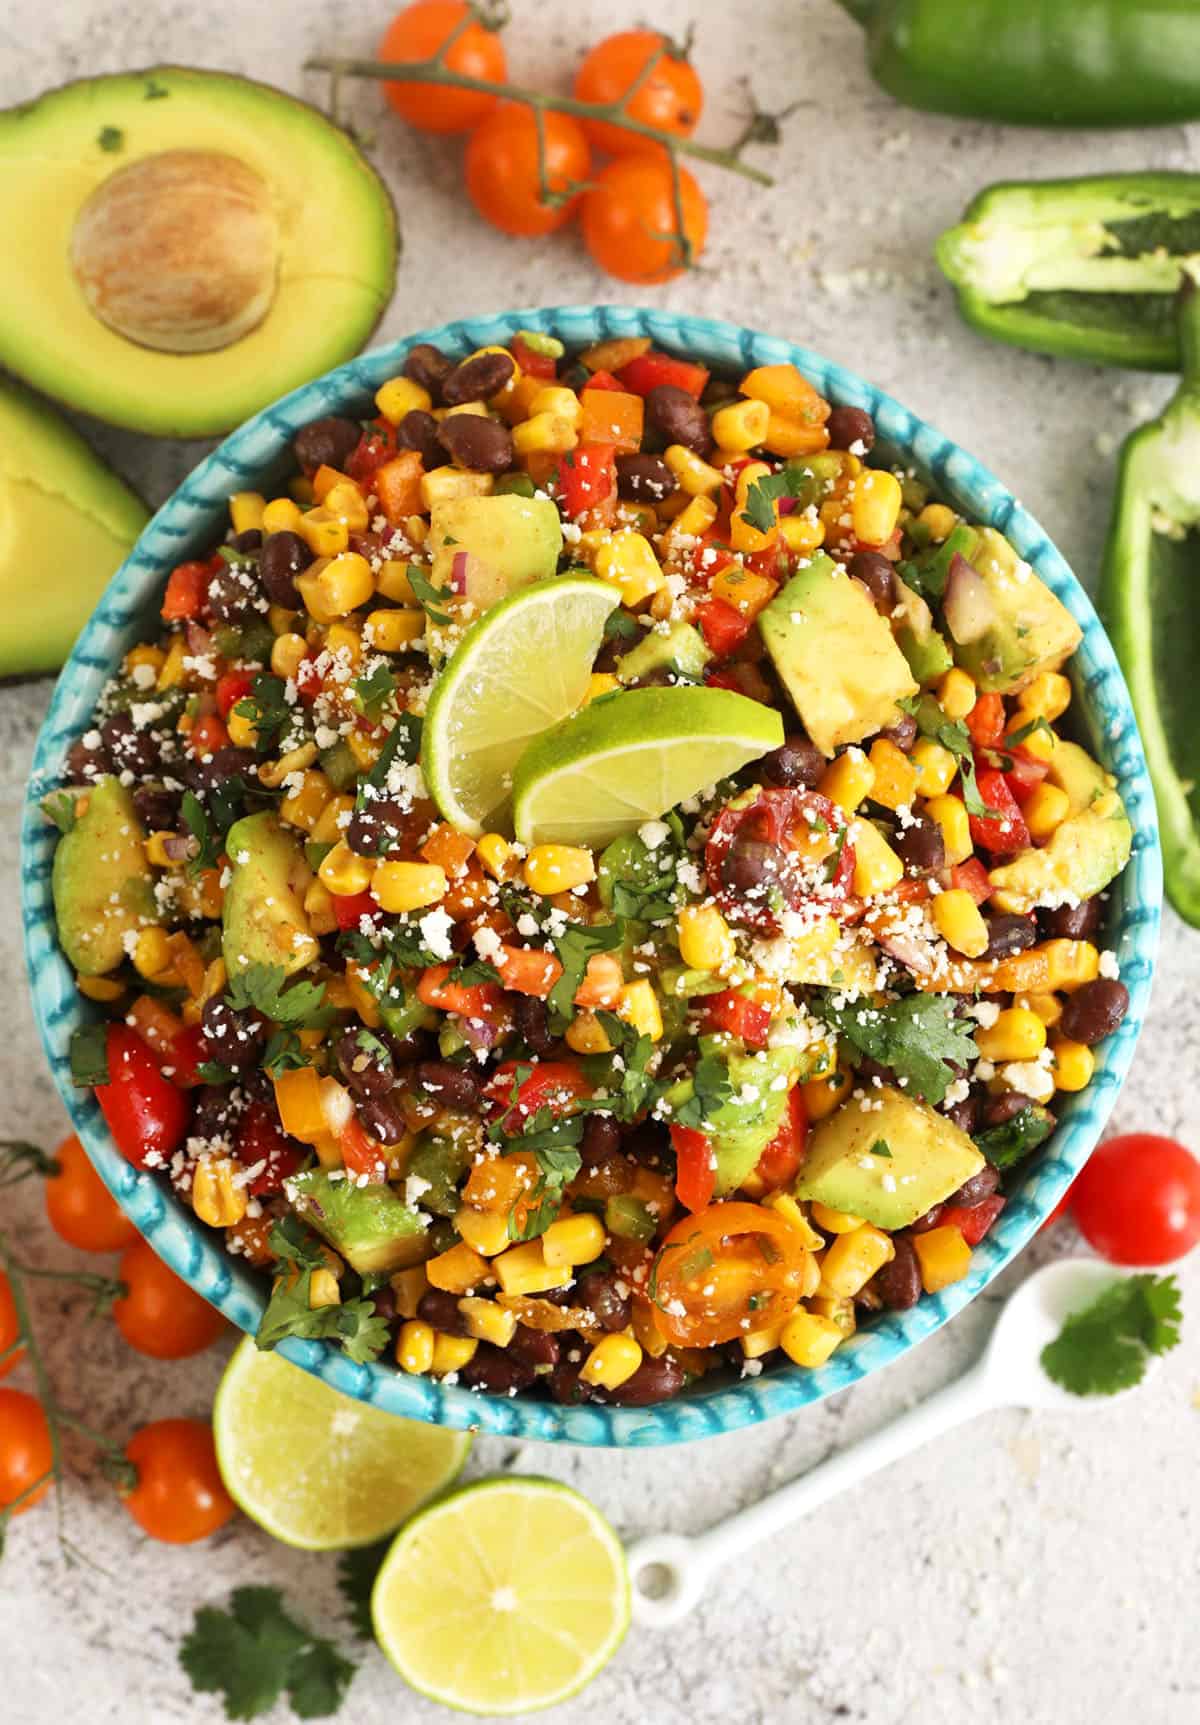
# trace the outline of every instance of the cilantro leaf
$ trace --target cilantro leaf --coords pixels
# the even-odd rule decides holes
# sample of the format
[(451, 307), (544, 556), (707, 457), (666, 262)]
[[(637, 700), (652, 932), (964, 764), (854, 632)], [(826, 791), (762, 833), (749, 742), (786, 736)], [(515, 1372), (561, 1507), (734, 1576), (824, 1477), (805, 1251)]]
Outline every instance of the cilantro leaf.
[(216, 867), (221, 848), (221, 837), (210, 821), (207, 813), (194, 792), (186, 789), (181, 800), (181, 813), (196, 848), (188, 863), (188, 875), (194, 877), (206, 869)]
[(206, 1084), (217, 1085), (228, 1085), (233, 1083), (236, 1076), (233, 1071), (220, 1062), (211, 1060), (199, 1064), (196, 1069), (199, 1076)]
[(1014, 731), (1006, 735), (1004, 740), (1008, 745), (1015, 746), (1025, 741), (1032, 735), (1040, 731), (1053, 736), (1052, 726), (1044, 716), (1039, 715)]
[(641, 628), (633, 616), (619, 607), (606, 618), (603, 628), (603, 640), (615, 639), (633, 639), (641, 634)]
[(356, 1669), (330, 1642), (311, 1633), (285, 1611), (279, 1590), (266, 1586), (244, 1586), (232, 1591), (228, 1612), (212, 1606), (200, 1607), (179, 1651), (180, 1662), (197, 1692), (221, 1693), (229, 1720), (250, 1720), (270, 1710), (285, 1690), (296, 1714), (302, 1718), (325, 1717), (337, 1710)]
[(124, 132), (119, 128), (109, 125), (105, 125), (99, 131), (96, 141), (100, 149), (107, 153), (115, 153), (120, 151), (124, 144)]
[(269, 673), (256, 676), (250, 695), (238, 701), (232, 710), (255, 725), (255, 742), (256, 751), (261, 757), (273, 753), (293, 722), (292, 709), (286, 699), (286, 683), (280, 678)]
[(270, 1243), (277, 1257), (295, 1267), (295, 1280), (283, 1275), (276, 1282), (256, 1335), (256, 1345), (266, 1352), (288, 1336), (339, 1341), (348, 1357), (356, 1363), (367, 1363), (379, 1357), (389, 1342), (388, 1323), (378, 1316), (370, 1299), (356, 1299), (313, 1309), (308, 1306), (312, 1273), (326, 1264), (319, 1241), (296, 1216), (285, 1216), (271, 1230)]
[(273, 1077), (284, 1071), (302, 1067), (307, 1063), (305, 1054), (298, 1037), (290, 1030), (279, 1028), (272, 1033), (265, 1046), (262, 1057), (263, 1068)]
[(921, 698), (915, 713), (921, 734), (937, 742), (957, 758), (962, 782), (963, 800), (968, 814), (983, 818), (995, 818), (1000, 812), (983, 803), (978, 789), (972, 740), (964, 720), (948, 720), (936, 705)]
[(381, 1565), (393, 1542), (390, 1536), (370, 1546), (347, 1549), (338, 1556), (337, 1579), (346, 1607), (346, 1616), (355, 1633), (364, 1640), (373, 1640), (374, 1630), (370, 1607), (372, 1590)]
[(449, 625), (452, 620), (451, 615), (441, 608), (445, 602), (446, 596), (442, 590), (434, 586), (419, 565), (409, 564), (407, 570), (410, 585), (415, 596), (430, 620), (436, 624), (444, 626)]
[(775, 504), (781, 497), (792, 495), (793, 480), (786, 467), (778, 472), (764, 476), (749, 487), (743, 512), (750, 524), (763, 533), (770, 532), (775, 525)]
[(868, 1154), (879, 1158), (892, 1159), (893, 1154), (886, 1140), (877, 1138), (869, 1147)]
[(1014, 1165), (1044, 1141), (1055, 1128), (1056, 1118), (1044, 1107), (1031, 1103), (1009, 1120), (978, 1133), (974, 1140), (977, 1148), (995, 1168), (1004, 1169)]
[(612, 1113), (622, 1120), (631, 1121), (651, 1103), (656, 1091), (655, 1081), (649, 1071), (649, 1064), (654, 1055), (655, 1045), (647, 1034), (639, 1034), (616, 1014), (602, 1010), (597, 1012), (597, 1018), (621, 1063), (619, 1072), (613, 1061), (613, 1078), (620, 1078), (615, 1088), (610, 1080), (604, 1087), (609, 1093), (602, 1105), (604, 1111)]
[(107, 1084), (110, 1078), (107, 1055), (107, 1025), (105, 1021), (97, 1021), (78, 1028), (72, 1034), (69, 1045), (69, 1062), (72, 1084), (79, 1088)]
[(288, 1677), (288, 1698), (294, 1713), (301, 1719), (324, 1718), (337, 1713), (357, 1667), (339, 1653), (336, 1647), (328, 1640), (314, 1637), (293, 1659)]
[(234, 975), (227, 989), (227, 999), (236, 1010), (252, 1008), (279, 1025), (290, 1029), (315, 1028), (326, 1022), (322, 1005), (325, 991), (324, 984), (298, 980), (285, 987), (287, 976), (283, 967), (252, 963)]
[(910, 1091), (935, 1104), (942, 1101), (955, 1076), (954, 1068), (968, 1064), (977, 1054), (969, 1021), (956, 1019), (953, 1003), (942, 996), (915, 994), (877, 1006), (861, 1002), (840, 1006), (834, 1004), (834, 996), (827, 992), (815, 993), (812, 1007), (862, 1054), (893, 1070), (899, 1078), (907, 1079)]
[(465, 987), (481, 985), (490, 982), (502, 982), (501, 974), (493, 965), (481, 960), (469, 960), (462, 958), (447, 976), (446, 983)]
[(1146, 1371), (1147, 1355), (1162, 1355), (1179, 1343), (1181, 1314), (1179, 1285), (1175, 1275), (1136, 1274), (1117, 1280), (1088, 1305), (1067, 1317), (1057, 1338), (1041, 1350), (1041, 1363), (1049, 1378), (1075, 1395), (1112, 1394), (1140, 1383)]
[(607, 924), (587, 925), (572, 925), (551, 940), (554, 951), (563, 967), (562, 974), (547, 997), (547, 1004), (556, 1021), (564, 1025), (570, 1020), (574, 1007), (574, 997), (582, 981), (590, 958), (595, 954), (611, 951), (622, 944), (623, 929), (619, 921)]
[(678, 871), (685, 854), (686, 832), (678, 811), (672, 810), (665, 818), (670, 835), (651, 850), (638, 835), (625, 835), (612, 841), (600, 857), (598, 872), (601, 901), (618, 918), (654, 922), (672, 917), (684, 897)]
[(356, 704), (363, 715), (373, 720), (378, 720), (394, 695), (397, 687), (397, 680), (386, 660), (379, 659), (369, 674), (356, 679), (354, 686)]
[(712, 1054), (702, 1054), (692, 1074), (692, 1095), (675, 1109), (673, 1116), (674, 1122), (682, 1126), (703, 1130), (710, 1120), (733, 1095), (733, 1088), (726, 1063)]
[(551, 1122), (543, 1127), (538, 1122), (551, 1111), (543, 1109), (536, 1114), (530, 1126), (534, 1128), (519, 1139), (522, 1151), (532, 1147), (539, 1169), (539, 1178), (524, 1206), (515, 1206), (509, 1220), (509, 1235), (514, 1241), (523, 1242), (540, 1237), (555, 1220), (560, 1210), (565, 1186), (578, 1174), (582, 1165), (581, 1153), (574, 1146), (582, 1137), (584, 1123), (580, 1117)]

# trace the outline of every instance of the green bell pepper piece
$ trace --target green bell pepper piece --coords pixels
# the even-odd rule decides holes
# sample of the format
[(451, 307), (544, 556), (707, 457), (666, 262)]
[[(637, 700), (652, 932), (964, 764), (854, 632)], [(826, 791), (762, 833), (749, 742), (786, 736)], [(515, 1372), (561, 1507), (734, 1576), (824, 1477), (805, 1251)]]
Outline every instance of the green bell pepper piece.
[(1200, 926), (1200, 706), (1196, 674), (1196, 595), (1200, 577), (1200, 292), (1189, 276), (1179, 294), (1179, 328), (1184, 370), (1178, 390), (1161, 415), (1130, 435), (1122, 451), (1100, 590), (1099, 607), (1126, 676), (1156, 797), (1167, 893), (1179, 914), (1193, 926)]
[(1108, 175), (1029, 183), (1002, 183), (985, 189), (970, 204), (960, 225), (944, 231), (936, 245), (937, 262), (957, 291), (960, 315), (984, 335), (1028, 349), (1090, 362), (1143, 369), (1176, 370), (1181, 362), (1173, 300), (1188, 261), (1200, 257), (1200, 174), (1160, 172)]

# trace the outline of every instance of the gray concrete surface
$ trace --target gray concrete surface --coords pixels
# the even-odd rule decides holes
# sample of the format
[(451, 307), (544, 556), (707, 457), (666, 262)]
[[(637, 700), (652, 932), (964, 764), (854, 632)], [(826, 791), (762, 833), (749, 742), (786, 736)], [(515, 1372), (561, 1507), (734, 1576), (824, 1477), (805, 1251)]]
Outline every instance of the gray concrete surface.
[[(595, 1687), (557, 1714), (563, 1725), (692, 1725), (700, 1718), (775, 1725), (844, 1720), (873, 1725), (1193, 1725), (1200, 1712), (1195, 1644), (1200, 1376), (1194, 1333), (1137, 1397), (1090, 1420), (996, 1415), (943, 1441), (770, 1543), (715, 1586), (693, 1618), (667, 1637), (635, 1632)], [(766, 108), (801, 102), (772, 161), (779, 181), (770, 192), (706, 171), (713, 237), (700, 269), (656, 298), (800, 338), (884, 385), (982, 457), (1041, 519), (1087, 582), (1097, 571), (1117, 439), (1166, 392), (1162, 380), (1078, 368), (987, 346), (961, 326), (929, 257), (933, 237), (990, 178), (1196, 163), (1200, 129), (1100, 136), (1018, 132), (901, 112), (867, 81), (857, 31), (828, 0), (743, 0), (739, 3), (515, 0), (509, 63), (526, 78), (563, 79), (589, 41), (649, 13), (673, 31), (698, 22), (696, 58), (710, 93), (704, 135), (730, 137), (744, 108), (743, 76)], [(205, 1546), (175, 1550), (142, 1539), (81, 1451), (73, 1450), (66, 1525), (85, 1562), (65, 1563), (45, 1508), (16, 1524), (0, 1574), (0, 1720), (10, 1725), (205, 1725), (223, 1717), (217, 1700), (192, 1695), (174, 1653), (195, 1607), (247, 1579), (277, 1583), (320, 1625), (337, 1621), (332, 1560), (292, 1553), (240, 1521)], [(0, 102), (14, 102), (77, 75), (170, 59), (244, 71), (320, 99), (320, 84), (300, 71), (307, 52), (370, 50), (389, 10), (382, 0), (120, 5), (110, 0), (6, 0), (0, 11)], [(810, 1413), (683, 1452), (625, 1454), (527, 1451), (520, 1464), (577, 1484), (629, 1534), (659, 1526), (696, 1531), (872, 1428), (964, 1367), (990, 1319), (984, 1301), (893, 1371)], [(408, 134), (366, 90), (360, 104), (404, 224), (405, 260), (382, 335), (392, 337), (450, 315), (523, 304), (648, 297), (597, 275), (572, 237), (513, 242), (480, 225), (459, 190), (459, 145)], [(7, 1011), (0, 1047), (1, 1131), (52, 1143), (65, 1123), (43, 1068), (23, 990), (16, 912), (17, 831), (26, 763), (50, 687), (44, 683), (0, 690), (0, 839), (9, 911), (2, 924)], [(173, 1365), (144, 1362), (48, 1288), (37, 1309), (57, 1381), (92, 1422), (122, 1433), (151, 1417), (207, 1410), (225, 1350)], [(1151, 1022), (1112, 1125), (1200, 1137), (1195, 987), (1200, 940), (1169, 920)], [(152, 501), (160, 501), (202, 451), (86, 427)], [(439, 1710), (409, 1694), (377, 1654), (367, 1655), (343, 1716), (359, 1725), (434, 1720)], [(9, 1206), (2, 1223), (28, 1230), (31, 1257), (62, 1260), (31, 1190)], [(505, 1463), (506, 1445), (479, 1443), (478, 1471)], [(1200, 1310), (1200, 1262), (1184, 1267), (1188, 1299)], [(1027, 1261), (1072, 1245), (1063, 1228)]]

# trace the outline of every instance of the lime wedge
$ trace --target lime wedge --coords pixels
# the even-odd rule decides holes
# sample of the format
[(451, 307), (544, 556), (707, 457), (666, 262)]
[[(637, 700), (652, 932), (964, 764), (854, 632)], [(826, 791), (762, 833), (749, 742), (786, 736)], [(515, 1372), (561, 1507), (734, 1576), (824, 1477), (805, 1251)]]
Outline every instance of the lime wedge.
[(246, 1337), (232, 1355), (216, 1394), (213, 1422), (218, 1464), (226, 1487), (242, 1510), (276, 1539), (304, 1550), (329, 1550), (369, 1544), (389, 1534), (422, 1503), (452, 1482), (462, 1469), (472, 1444), (470, 1435), (395, 1417), (346, 1397), (273, 1352), (262, 1352)]
[(615, 587), (590, 577), (564, 576), (538, 582), (501, 601), (468, 630), (438, 678), (425, 717), (421, 758), (426, 782), (443, 817), (465, 832), (477, 835), (502, 820), (510, 800), (512, 770), (530, 740), (581, 706), (605, 622), (620, 600)]
[(516, 836), (526, 844), (553, 841), (599, 846), (655, 817), (784, 742), (780, 713), (732, 691), (685, 686), (630, 690), (603, 698), (543, 734), (522, 754), (514, 775), (513, 802)]
[(372, 1615), (379, 1644), (405, 1681), (439, 1703), (469, 1712), (494, 1716), (516, 1714), (552, 1706), (580, 1690), (607, 1663), (624, 1636), (630, 1617), (630, 1588), (623, 1549), (613, 1529), (589, 1503), (573, 1490), (541, 1478), (513, 1477), (488, 1480), (466, 1488), (419, 1514), (399, 1533), (380, 1569), (372, 1595)]

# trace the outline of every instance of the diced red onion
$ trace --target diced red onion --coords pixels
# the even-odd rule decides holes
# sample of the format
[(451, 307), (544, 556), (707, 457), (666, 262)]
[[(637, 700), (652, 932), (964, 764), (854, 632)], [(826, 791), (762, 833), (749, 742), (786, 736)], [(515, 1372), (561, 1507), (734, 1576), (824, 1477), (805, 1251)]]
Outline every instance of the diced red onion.
[(980, 639), (994, 623), (996, 615), (995, 605), (985, 582), (974, 567), (960, 554), (955, 554), (950, 565), (943, 602), (943, 609), (949, 631), (958, 644), (965, 645)]
[(785, 516), (790, 515), (796, 511), (798, 507), (798, 499), (788, 496), (783, 496), (778, 499), (778, 509), (780, 516)]
[(473, 1050), (486, 1052), (491, 1050), (499, 1039), (499, 1027), (493, 1023), (480, 1017), (463, 1017), (460, 1021), (460, 1027), (465, 1040)]
[(197, 848), (195, 839), (189, 835), (182, 835), (176, 834), (166, 838), (163, 843), (164, 854), (172, 861), (182, 861), (189, 858)]
[(470, 554), (464, 551), (459, 551), (454, 554), (452, 561), (450, 586), (453, 592), (462, 596), (467, 595), (470, 567), (472, 560)]
[(204, 656), (210, 653), (213, 647), (213, 636), (211, 631), (195, 621), (188, 621), (186, 629), (186, 636), (189, 653), (194, 656)]

